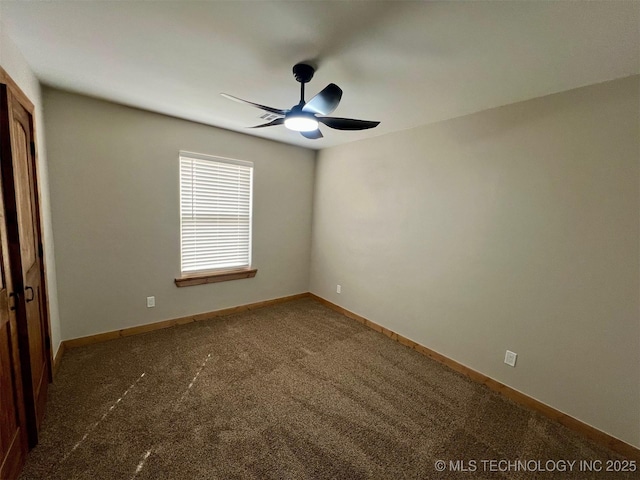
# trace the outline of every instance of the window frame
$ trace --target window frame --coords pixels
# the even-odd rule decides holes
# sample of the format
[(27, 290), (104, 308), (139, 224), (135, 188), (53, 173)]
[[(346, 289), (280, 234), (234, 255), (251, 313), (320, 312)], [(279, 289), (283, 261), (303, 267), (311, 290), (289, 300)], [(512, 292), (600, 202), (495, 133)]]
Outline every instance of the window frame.
[[(180, 231), (179, 235), (180, 245), (180, 276), (174, 279), (176, 286), (181, 287), (235, 280), (255, 277), (257, 269), (252, 267), (253, 231), (253, 180), (254, 166), (253, 162), (180, 150), (178, 158), (178, 174)], [(248, 264), (236, 267), (226, 267), (188, 271), (183, 271), (183, 225), (182, 202), (182, 158), (188, 158), (196, 160), (202, 160), (225, 164), (238, 165), (250, 168), (249, 187), (249, 227)]]

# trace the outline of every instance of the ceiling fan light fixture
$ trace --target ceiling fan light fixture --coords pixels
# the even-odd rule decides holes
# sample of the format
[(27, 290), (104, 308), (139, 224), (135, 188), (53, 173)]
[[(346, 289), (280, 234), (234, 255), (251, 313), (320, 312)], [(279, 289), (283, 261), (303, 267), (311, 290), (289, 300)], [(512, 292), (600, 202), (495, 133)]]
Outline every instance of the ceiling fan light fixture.
[(285, 127), (291, 130), (299, 132), (309, 132), (317, 130), (319, 124), (316, 118), (312, 114), (296, 113), (298, 114), (289, 115), (285, 118), (284, 123)]

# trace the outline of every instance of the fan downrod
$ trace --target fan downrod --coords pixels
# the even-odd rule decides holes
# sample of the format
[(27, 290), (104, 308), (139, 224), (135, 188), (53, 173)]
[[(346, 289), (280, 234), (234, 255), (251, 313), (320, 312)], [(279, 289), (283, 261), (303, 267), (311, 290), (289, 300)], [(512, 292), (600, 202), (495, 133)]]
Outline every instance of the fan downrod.
[(313, 66), (302, 63), (298, 63), (293, 68), (293, 73), (297, 81), (303, 84), (309, 82), (313, 77), (315, 70)]

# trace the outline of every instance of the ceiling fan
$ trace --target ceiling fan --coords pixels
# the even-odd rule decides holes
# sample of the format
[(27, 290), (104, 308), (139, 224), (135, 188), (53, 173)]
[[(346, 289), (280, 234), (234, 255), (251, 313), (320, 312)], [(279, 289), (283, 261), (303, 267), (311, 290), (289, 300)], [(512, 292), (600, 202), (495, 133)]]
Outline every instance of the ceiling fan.
[(270, 113), (278, 117), (267, 123), (249, 128), (260, 128), (279, 125), (283, 125), (291, 130), (300, 132), (303, 136), (309, 139), (318, 139), (324, 137), (318, 128), (321, 123), (331, 128), (341, 130), (362, 130), (376, 127), (380, 122), (327, 116), (335, 110), (341, 99), (343, 91), (335, 84), (331, 83), (306, 103), (304, 99), (305, 86), (313, 77), (315, 70), (311, 65), (300, 63), (293, 66), (293, 73), (296, 79), (301, 85), (300, 102), (290, 109), (279, 109), (262, 105), (238, 98), (227, 94), (221, 93), (223, 97), (245, 104), (250, 105)]

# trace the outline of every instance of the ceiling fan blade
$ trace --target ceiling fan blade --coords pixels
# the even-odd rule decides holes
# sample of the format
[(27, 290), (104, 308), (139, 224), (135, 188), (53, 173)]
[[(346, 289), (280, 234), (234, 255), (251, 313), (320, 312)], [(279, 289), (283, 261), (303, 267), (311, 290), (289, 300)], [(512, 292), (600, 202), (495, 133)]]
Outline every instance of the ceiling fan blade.
[(380, 121), (370, 121), (353, 119), (334, 117), (317, 117), (318, 121), (323, 123), (329, 127), (340, 130), (361, 130), (373, 128), (379, 125)]
[(284, 124), (284, 118), (278, 118), (274, 120), (265, 124), (258, 125), (247, 128), (260, 128), (272, 126), (280, 125)]
[(318, 128), (316, 130), (308, 132), (300, 132), (303, 136), (309, 139), (318, 139), (323, 138), (323, 135)]
[(340, 102), (343, 91), (335, 84), (331, 83), (306, 103), (302, 109), (304, 111), (322, 115), (327, 115), (333, 112)]
[(223, 93), (219, 94), (228, 99), (235, 101), (239, 103), (248, 104), (268, 112), (284, 116), (287, 112), (287, 110), (278, 109), (262, 105), (245, 100)]

